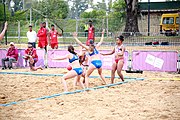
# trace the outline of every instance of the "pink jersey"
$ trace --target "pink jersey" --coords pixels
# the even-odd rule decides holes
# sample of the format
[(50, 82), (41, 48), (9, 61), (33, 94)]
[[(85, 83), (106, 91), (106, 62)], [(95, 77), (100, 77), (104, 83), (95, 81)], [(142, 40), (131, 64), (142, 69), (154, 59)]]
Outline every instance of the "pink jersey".
[(95, 36), (94, 26), (91, 27), (89, 27), (88, 30), (88, 40), (92, 39), (93, 41)]
[(58, 33), (55, 29), (54, 31), (50, 31), (50, 39), (51, 43), (58, 43)]

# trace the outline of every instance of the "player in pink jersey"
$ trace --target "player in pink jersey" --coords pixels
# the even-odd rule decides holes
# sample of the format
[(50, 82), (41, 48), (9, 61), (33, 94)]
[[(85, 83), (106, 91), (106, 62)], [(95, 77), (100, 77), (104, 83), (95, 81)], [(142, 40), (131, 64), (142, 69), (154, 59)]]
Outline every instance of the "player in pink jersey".
[(52, 49), (58, 49), (58, 35), (61, 36), (63, 35), (57, 31), (54, 26), (55, 25), (51, 25), (50, 38), (50, 45)]
[(38, 46), (38, 47), (46, 49), (44, 50), (47, 51), (46, 45), (47, 47), (48, 44), (47, 37), (46, 33), (47, 35), (47, 32), (46, 28), (44, 28), (42, 23), (40, 23), (40, 28), (37, 34), (37, 37), (39, 37)]
[(89, 20), (89, 24), (88, 33), (88, 37), (86, 43), (87, 47), (88, 46), (90, 45), (90, 41), (93, 41), (94, 43), (95, 37), (95, 29), (93, 25), (92, 26), (92, 22), (93, 21)]

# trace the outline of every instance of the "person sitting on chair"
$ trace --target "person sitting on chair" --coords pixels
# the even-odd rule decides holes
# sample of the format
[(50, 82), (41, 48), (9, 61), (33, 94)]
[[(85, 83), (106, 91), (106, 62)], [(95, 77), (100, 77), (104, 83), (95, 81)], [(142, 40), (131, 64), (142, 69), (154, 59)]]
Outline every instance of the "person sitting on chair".
[(12, 64), (13, 62), (18, 60), (18, 51), (13, 42), (10, 43), (10, 48), (9, 48), (5, 58), (2, 59), (2, 70), (7, 69), (6, 65), (5, 64), (6, 61), (8, 61), (8, 68), (11, 69), (12, 69)]

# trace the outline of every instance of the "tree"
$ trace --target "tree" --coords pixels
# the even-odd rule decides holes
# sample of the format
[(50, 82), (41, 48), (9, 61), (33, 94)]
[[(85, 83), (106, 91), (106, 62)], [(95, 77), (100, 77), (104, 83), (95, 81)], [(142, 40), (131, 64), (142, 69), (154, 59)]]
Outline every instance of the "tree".
[[(0, 4), (0, 21), (4, 21), (4, 5), (2, 4)], [(10, 11), (8, 10), (8, 6), (6, 4), (6, 18), (9, 19), (10, 17)]]
[(106, 9), (106, 5), (105, 0), (102, 0), (102, 2), (99, 2), (91, 7), (94, 9), (101, 10), (105, 10), (106, 12), (107, 7)]
[(106, 11), (102, 10), (94, 10), (91, 12), (84, 12), (79, 16), (82, 18), (92, 18), (90, 19), (102, 18), (106, 15)]
[(87, 20), (90, 19), (92, 20), (94, 25), (95, 25), (96, 31), (97, 33), (97, 31), (101, 31), (103, 27), (103, 21), (102, 23), (104, 17), (105, 19), (106, 16), (106, 11), (104, 10), (94, 10), (91, 12), (84, 12), (79, 16), (82, 18), (86, 18), (85, 21), (81, 21), (84, 23), (89, 21)]
[(32, 6), (32, 7), (38, 11), (40, 12), (33, 12), (33, 15), (31, 15), (36, 17), (33, 19), (41, 19), (45, 17), (45, 16), (49, 18), (58, 19), (65, 19), (67, 17), (68, 13), (68, 5), (65, 1), (61, 0), (43, 0), (38, 2), (36, 1), (34, 2)]
[(112, 9), (110, 5), (110, 7), (112, 10), (112, 12), (110, 12), (108, 18), (109, 16), (109, 30), (114, 32), (115, 31), (119, 31), (119, 30), (124, 24), (124, 18), (126, 17), (125, 12), (126, 4), (125, 6), (125, 1), (123, 0), (118, 0), (114, 2), (112, 7)]
[[(26, 11), (21, 11), (19, 10), (14, 13), (16, 15), (12, 16), (11, 15), (11, 11), (9, 11), (7, 4), (6, 7), (6, 19), (9, 21), (25, 20), (26, 20)], [(0, 21), (4, 21), (4, 8), (3, 4), (0, 4)]]
[[(123, 35), (127, 36), (134, 35), (134, 32), (135, 33), (139, 33), (138, 22), (138, 0), (125, 0), (126, 6), (126, 23), (124, 31), (126, 33)], [(131, 34), (132, 32), (133, 34)]]
[(70, 14), (70, 18), (79, 18), (80, 14), (84, 12), (88, 7), (88, 1), (84, 0), (80, 1), (82, 0), (75, 0), (70, 2), (74, 3), (73, 4), (70, 10), (71, 16)]

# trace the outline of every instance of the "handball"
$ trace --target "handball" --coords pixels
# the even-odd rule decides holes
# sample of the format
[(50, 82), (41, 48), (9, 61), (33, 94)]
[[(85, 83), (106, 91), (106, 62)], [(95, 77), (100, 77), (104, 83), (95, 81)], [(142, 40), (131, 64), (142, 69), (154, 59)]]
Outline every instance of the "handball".
[(70, 71), (71, 69), (72, 71), (72, 67), (69, 65), (68, 64), (66, 68), (68, 68), (66, 69)]

